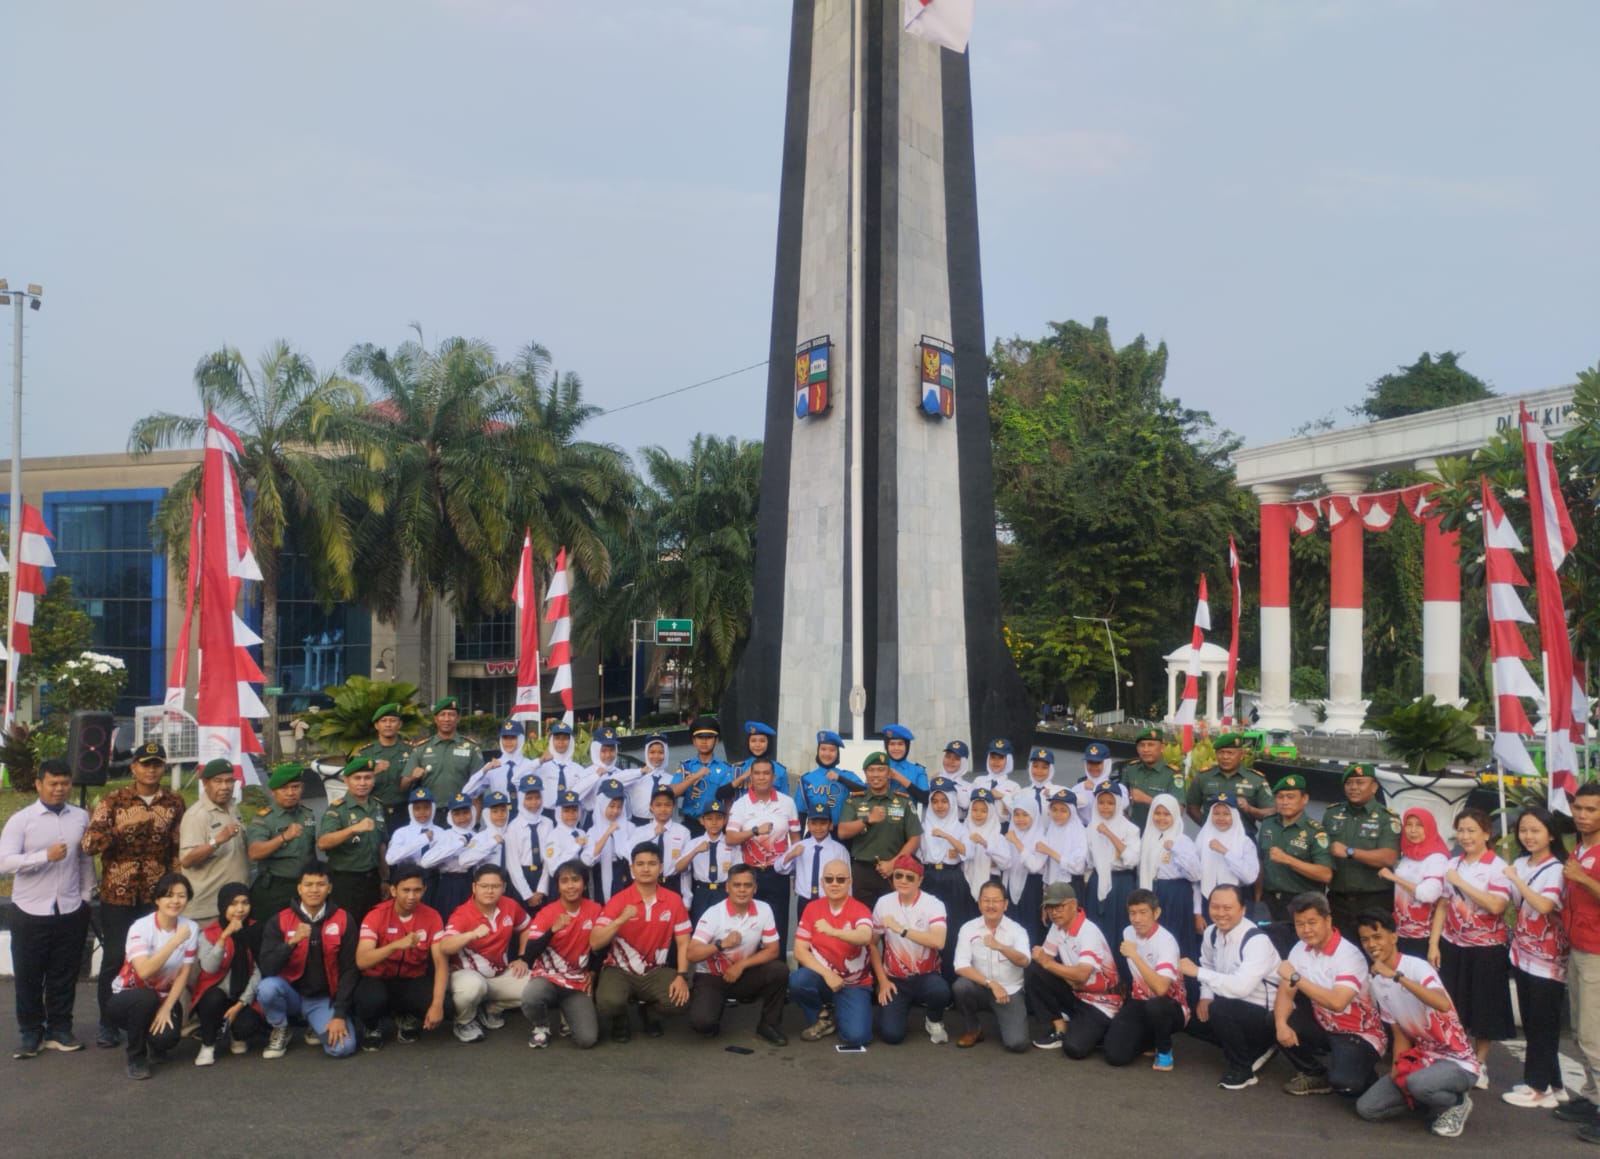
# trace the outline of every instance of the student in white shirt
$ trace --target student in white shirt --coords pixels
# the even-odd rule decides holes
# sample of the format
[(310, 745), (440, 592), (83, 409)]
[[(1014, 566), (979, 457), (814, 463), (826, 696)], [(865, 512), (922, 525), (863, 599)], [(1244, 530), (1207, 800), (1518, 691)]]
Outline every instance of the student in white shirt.
[(1266, 932), (1246, 918), (1246, 891), (1238, 884), (1221, 884), (1211, 891), (1209, 907), (1212, 923), (1200, 939), (1200, 962), (1186, 957), (1178, 963), (1181, 975), (1199, 982), (1199, 1000), (1188, 1030), (1192, 1036), (1216, 1043), (1223, 1052), (1225, 1068), (1218, 1085), (1225, 1090), (1242, 1090), (1257, 1083), (1257, 1073), (1277, 1051), (1273, 1010), (1277, 989), (1277, 970), (1282, 961)]
[(573, 750), (573, 732), (569, 725), (558, 723), (552, 729), (545, 758), (536, 771), (552, 801), (552, 808), (562, 793), (570, 789), (578, 795), (581, 807), (586, 794), (592, 789), (597, 779), (578, 759)]
[[(1095, 813), (1087, 824), (1087, 845), (1090, 868), (1083, 901), (1091, 919), (1103, 930), (1119, 930), (1127, 924), (1127, 899), (1137, 885), (1141, 834), (1123, 812), (1123, 798), (1107, 785), (1103, 785), (1095, 797)], [(1120, 966), (1126, 981), (1132, 980), (1124, 961)]]
[(1040, 1025), (1051, 1028), (1032, 1043), (1038, 1049), (1061, 1049), (1068, 1058), (1082, 1061), (1100, 1044), (1123, 1001), (1114, 954), (1102, 932), (1088, 920), (1080, 905), (1073, 885), (1059, 881), (1045, 888), (1044, 909), (1050, 923), (1043, 944), (1032, 949), (1032, 960), (1024, 971), (1024, 990), (1028, 1011)]
[[(656, 847), (662, 863), (661, 887), (683, 895), (687, 894), (679, 865), (684, 863), (689, 854), (693, 840), (688, 828), (673, 818), (677, 800), (670, 788), (664, 787), (656, 792), (650, 804), (651, 816), (649, 820), (632, 826), (628, 831), (624, 845), (630, 851), (641, 843), (650, 843)], [(685, 905), (690, 899), (685, 895)]]
[(1046, 802), (1047, 814), (1038, 827), (1033, 849), (1044, 856), (1043, 880), (1046, 885), (1056, 882), (1074, 882), (1090, 869), (1086, 834), (1078, 819), (1072, 790), (1059, 787)]
[(506, 837), (506, 865), (510, 891), (534, 916), (550, 899), (540, 890), (545, 867), (545, 852), (554, 826), (543, 812), (541, 779), (529, 773), (519, 780), (518, 789), (522, 796), (521, 807), (509, 824)]
[(1038, 847), (1038, 836), (1041, 831), (1031, 797), (1020, 795), (1013, 799), (1010, 823), (1003, 840), (1009, 848), (1010, 862), (1002, 874), (1009, 902), (1008, 911), (1028, 934), (1030, 945), (1038, 943), (1044, 936), (1044, 921), (1042, 915), (1042, 902), (1046, 856)]
[(755, 897), (756, 881), (752, 868), (736, 862), (728, 873), (727, 898), (706, 910), (695, 924), (687, 953), (694, 970), (688, 1009), (689, 1025), (699, 1035), (714, 1036), (720, 1033), (724, 1007), (729, 1000), (760, 1002), (761, 1009), (755, 1035), (775, 1046), (788, 1045), (781, 1024), (789, 973), (779, 951), (779, 935), (771, 908)]
[[(710, 908), (726, 899), (728, 877), (738, 860), (737, 851), (726, 841), (727, 802), (714, 797), (706, 805), (700, 816), (702, 831), (674, 866), (669, 867), (681, 882), (682, 894), (693, 923)], [(832, 817), (824, 803), (822, 811), (824, 817)]]
[(902, 855), (896, 858), (891, 876), (894, 891), (878, 899), (872, 912), (876, 939), (870, 949), (879, 1008), (879, 1037), (885, 1044), (896, 1045), (905, 1040), (910, 1006), (919, 1005), (925, 1009), (925, 1029), (935, 1046), (949, 1041), (942, 1019), (951, 1001), (951, 989), (939, 970), (949, 934), (945, 904), (922, 888), (923, 866), (914, 856)]
[(107, 1024), (123, 1031), (126, 1037), (128, 1077), (141, 1080), (150, 1078), (149, 1060), (159, 1059), (178, 1042), (183, 1019), (178, 1004), (188, 986), (198, 948), (199, 930), (197, 924), (181, 916), (190, 896), (190, 882), (181, 874), (167, 873), (154, 885), (155, 911), (135, 921), (127, 934), (125, 963), (112, 982), (112, 994), (106, 1010)]
[(1010, 741), (1004, 738), (998, 738), (991, 741), (987, 750), (984, 769), (973, 777), (973, 791), (986, 788), (992, 795), (992, 806), (997, 815), (996, 820), (1003, 825), (1009, 818), (1009, 805), (1020, 788), (1012, 778), (1014, 766), (1014, 749)]
[(938, 775), (952, 781), (955, 786), (955, 798), (952, 802), (962, 820), (966, 817), (970, 793), (972, 789), (970, 749), (965, 742), (957, 740), (948, 743), (944, 748), (941, 759), (941, 771)]
[(431, 791), (421, 786), (411, 790), (407, 797), (407, 805), (412, 820), (391, 834), (385, 848), (385, 858), (388, 864), (395, 865), (411, 862), (420, 862), (421, 857), (446, 831), (433, 823), (435, 799)]
[(473, 826), (473, 802), (463, 794), (457, 794), (446, 803), (449, 827), (433, 840), (417, 860), (423, 867), (437, 872), (435, 899), (431, 904), (443, 915), (448, 915), (472, 896), (472, 871), (489, 857), (493, 847), (490, 843), (478, 840), (478, 835)]
[(1060, 786), (1054, 780), (1054, 754), (1050, 749), (1039, 747), (1033, 749), (1029, 755), (1028, 778), (1025, 784), (1016, 791), (1015, 800), (1026, 800), (1033, 808), (1033, 815), (1037, 821), (1047, 815), (1049, 803)]
[(1126, 814), (1130, 803), (1126, 787), (1117, 779), (1110, 761), (1110, 749), (1102, 742), (1091, 742), (1086, 748), (1083, 759), (1084, 777), (1073, 787), (1080, 821), (1088, 830), (1094, 827), (1097, 798), (1102, 790), (1108, 789), (1119, 798), (1118, 814)]
[(579, 853), (580, 859), (593, 870), (593, 895), (606, 902), (629, 884), (628, 871), (633, 846), (628, 842), (633, 830), (625, 817), (625, 788), (613, 778), (601, 784), (597, 794), (604, 804), (596, 814), (586, 833), (586, 841)]
[(604, 726), (593, 733), (590, 748), (591, 765), (588, 771), (588, 786), (580, 791), (586, 813), (593, 814), (600, 806), (599, 786), (611, 781), (617, 781), (625, 790), (624, 801), (628, 787), (640, 778), (641, 770), (636, 768), (624, 769), (617, 765), (619, 751), (618, 734), (609, 726)]
[(522, 754), (524, 732), (520, 722), (508, 719), (501, 728), (499, 735), (499, 753), (488, 761), (467, 780), (462, 789), (463, 794), (476, 800), (488, 792), (499, 791), (515, 802), (518, 783), (526, 776), (534, 774), (538, 763)]
[(629, 814), (636, 823), (645, 823), (652, 819), (651, 801), (657, 791), (665, 786), (669, 791), (675, 777), (669, 764), (670, 750), (665, 737), (659, 733), (651, 733), (646, 741), (644, 757), (645, 767), (637, 771), (637, 777), (629, 786), (628, 802)]
[(1231, 884), (1244, 887), (1243, 892), (1251, 892), (1260, 872), (1259, 853), (1252, 837), (1246, 829), (1236, 800), (1231, 794), (1220, 793), (1208, 801), (1205, 822), (1195, 839), (1200, 861), (1199, 889), (1202, 912), (1209, 913), (1209, 897), (1218, 885)]
[(1185, 988), (1179, 970), (1180, 955), (1176, 938), (1160, 924), (1160, 902), (1152, 890), (1136, 889), (1129, 894), (1127, 906), (1128, 923), (1123, 932), (1120, 953), (1131, 968), (1130, 992), (1108, 1029), (1104, 1044), (1107, 1064), (1114, 1066), (1126, 1066), (1147, 1050), (1155, 1050), (1154, 1071), (1165, 1072), (1173, 1070), (1172, 1036), (1184, 1027), (1189, 1013)]
[(977, 788), (970, 794), (967, 822), (967, 851), (962, 867), (974, 913), (981, 887), (990, 881), (1004, 882), (1004, 872), (1011, 866), (1015, 850), (1004, 833), (1000, 815), (1001, 807), (994, 793), (989, 788)]
[(848, 849), (832, 837), (832, 811), (825, 801), (817, 801), (811, 805), (806, 821), (806, 836), (790, 847), (779, 864), (780, 871), (793, 878), (797, 912), (803, 912), (809, 903), (823, 896), (821, 878), (824, 867), (832, 860), (849, 861)]
[(958, 933), (955, 948), (955, 962), (958, 978), (952, 990), (953, 1001), (961, 1012), (965, 1029), (956, 1046), (969, 1049), (986, 1038), (979, 1022), (979, 1010), (988, 1009), (994, 1011), (1005, 1050), (1015, 1053), (1026, 1051), (1029, 1045), (1026, 1003), (1022, 993), (1024, 970), (1031, 958), (1027, 930), (1006, 916), (1006, 891), (995, 881), (982, 886), (978, 900), (980, 916), (966, 923)]
[[(962, 864), (967, 854), (969, 837), (966, 826), (959, 818), (960, 791), (955, 781), (941, 775), (931, 781), (928, 805), (924, 806), (922, 818), (923, 836), (916, 855), (924, 865), (923, 889), (944, 904), (950, 930), (958, 929), (976, 913), (975, 899), (971, 897)], [(953, 954), (944, 954), (941, 961), (941, 974), (948, 985), (954, 982)]]
[(557, 872), (562, 865), (570, 861), (583, 861), (582, 854), (589, 841), (587, 834), (581, 826), (581, 800), (576, 790), (569, 789), (556, 796), (555, 803), (556, 820), (548, 834), (539, 892), (551, 898), (555, 889)]
[(1184, 810), (1172, 794), (1158, 794), (1151, 803), (1140, 845), (1138, 883), (1140, 888), (1153, 890), (1161, 904), (1161, 924), (1176, 937), (1182, 957), (1194, 957), (1198, 951), (1197, 902), (1200, 861), (1197, 846), (1183, 831)]

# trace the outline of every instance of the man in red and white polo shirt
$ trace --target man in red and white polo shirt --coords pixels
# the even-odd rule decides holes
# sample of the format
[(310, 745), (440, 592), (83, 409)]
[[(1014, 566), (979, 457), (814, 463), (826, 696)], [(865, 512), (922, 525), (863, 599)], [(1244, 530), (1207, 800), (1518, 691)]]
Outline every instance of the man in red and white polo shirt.
[(612, 1042), (626, 1042), (632, 1037), (627, 1004), (634, 999), (646, 1002), (644, 1031), (653, 1038), (661, 1036), (660, 1018), (681, 1012), (690, 999), (688, 949), (692, 925), (680, 894), (661, 887), (662, 861), (655, 843), (643, 842), (632, 848), (631, 860), (634, 883), (611, 898), (597, 920), (589, 941), (593, 951), (609, 950), (596, 985), (595, 1002), (598, 1018), (611, 1023)]
[(585, 896), (589, 872), (580, 859), (572, 859), (552, 871), (559, 899), (541, 908), (530, 927), (527, 953), (531, 960), (530, 976), (522, 997), (522, 1010), (532, 1025), (529, 1048), (544, 1049), (549, 1043), (549, 1006), (555, 1005), (565, 1020), (572, 1043), (580, 1049), (591, 1049), (598, 1040), (598, 1020), (591, 994), (593, 974), (588, 968), (591, 934), (601, 915), (601, 905)]
[(434, 946), (435, 968), (443, 971), (449, 958), (449, 994), (454, 1007), (454, 1033), (461, 1043), (481, 1041), (484, 1030), (504, 1027), (504, 1010), (519, 1006), (528, 971), (524, 956), (531, 921), (523, 904), (506, 896), (506, 874), (497, 864), (485, 863), (473, 870), (472, 896), (450, 915), (441, 938)]
[(897, 857), (890, 875), (894, 891), (878, 899), (873, 910), (875, 941), (870, 950), (880, 1010), (879, 1037), (890, 1046), (905, 1041), (910, 1006), (917, 1005), (925, 1008), (925, 1025), (931, 1041), (937, 1045), (949, 1041), (943, 1018), (951, 1000), (951, 990), (940, 971), (943, 952), (949, 936), (946, 907), (941, 900), (921, 888), (924, 875), (922, 862), (910, 855)]
[(690, 1026), (699, 1034), (711, 1036), (719, 1033), (726, 999), (761, 1002), (761, 1011), (756, 1031), (757, 1036), (776, 1046), (788, 1044), (780, 1024), (788, 981), (788, 967), (779, 957), (779, 937), (771, 908), (756, 897), (756, 873), (748, 865), (736, 864), (729, 871), (726, 884), (727, 900), (709, 907), (696, 923), (687, 954), (695, 970), (689, 1007)]
[(1152, 890), (1137, 889), (1128, 895), (1127, 908), (1128, 921), (1118, 946), (1131, 971), (1130, 993), (1112, 1021), (1104, 1041), (1106, 1060), (1112, 1066), (1127, 1065), (1148, 1049), (1155, 1049), (1154, 1070), (1164, 1072), (1173, 1070), (1172, 1035), (1185, 1026), (1189, 1014), (1186, 991), (1180, 973), (1181, 953), (1174, 935), (1158, 922), (1161, 912), (1158, 897)]
[(1357, 1097), (1373, 1083), (1375, 1062), (1386, 1046), (1386, 1034), (1367, 990), (1368, 968), (1365, 956), (1334, 929), (1328, 900), (1321, 893), (1301, 893), (1288, 904), (1299, 940), (1279, 968), (1280, 981), (1274, 1009), (1277, 1038), (1286, 1058), (1297, 1068), (1297, 1074), (1284, 1088), (1291, 1095), (1340, 1094)]
[(1083, 1060), (1101, 1043), (1122, 1004), (1117, 964), (1106, 938), (1080, 907), (1074, 886), (1067, 882), (1054, 882), (1045, 887), (1042, 906), (1051, 924), (1041, 945), (1031, 950), (1032, 959), (1024, 971), (1024, 997), (1029, 1012), (1043, 1026), (1048, 1024), (1052, 1028), (1032, 1044), (1039, 1049), (1062, 1049), (1068, 1059)]
[(1563, 910), (1570, 946), (1567, 981), (1574, 1039), (1584, 1062), (1585, 1082), (1573, 1101), (1555, 1109), (1556, 1118), (1583, 1124), (1578, 1136), (1588, 1142), (1600, 1143), (1600, 782), (1590, 781), (1580, 785), (1569, 804), (1579, 843), (1562, 869), (1567, 883), (1567, 901)]
[(444, 1001), (448, 979), (445, 972), (435, 968), (431, 947), (443, 934), (444, 921), (434, 909), (422, 902), (426, 884), (424, 871), (413, 862), (396, 867), (391, 876), (392, 897), (370, 910), (360, 924), (355, 962), (362, 975), (353, 997), (353, 1010), (361, 1031), (361, 1049), (373, 1052), (382, 1046), (382, 1019), (393, 1018), (398, 1042), (416, 1042), (420, 1030), (436, 1028), (444, 1019)]
[(730, 806), (726, 837), (728, 844), (739, 849), (740, 858), (756, 875), (756, 899), (768, 905), (773, 913), (779, 938), (778, 954), (781, 959), (786, 953), (785, 942), (790, 913), (790, 880), (778, 869), (791, 845), (799, 839), (800, 825), (794, 801), (788, 794), (776, 791), (774, 764), (767, 756), (752, 757), (748, 770), (749, 791), (736, 798)]
[(790, 976), (790, 993), (808, 1023), (802, 1039), (813, 1042), (837, 1031), (845, 1047), (866, 1046), (872, 1035), (872, 998), (869, 948), (873, 940), (873, 918), (866, 906), (852, 896), (850, 863), (835, 859), (823, 865), (820, 878), (824, 895), (808, 904), (796, 930), (795, 957), (798, 967)]

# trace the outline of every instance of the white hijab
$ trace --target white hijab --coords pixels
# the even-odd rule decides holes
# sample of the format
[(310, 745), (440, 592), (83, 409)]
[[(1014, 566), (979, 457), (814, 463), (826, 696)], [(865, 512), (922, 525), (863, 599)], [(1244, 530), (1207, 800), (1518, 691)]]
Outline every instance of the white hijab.
[[(1019, 801), (1011, 809), (1011, 832), (1016, 833), (1022, 844), (1022, 849), (1013, 851), (1010, 865), (1003, 873), (1009, 897), (1013, 903), (1021, 903), (1029, 875), (1040, 870), (1029, 864), (1030, 858), (1036, 862), (1042, 861), (1042, 855), (1032, 852), (1031, 848), (1040, 838), (1042, 831), (1040, 821), (1031, 803)], [(1016, 825), (1016, 816), (1019, 812), (1027, 815), (1032, 823), (1025, 832)]]
[[(1164, 845), (1167, 840), (1175, 840), (1183, 835), (1182, 811), (1175, 797), (1170, 794), (1159, 794), (1152, 800), (1141, 840), (1139, 872), (1139, 883), (1141, 888), (1152, 889), (1160, 866), (1168, 852)], [(1169, 813), (1170, 823), (1166, 830), (1159, 829), (1154, 822), (1155, 809), (1165, 807)]]
[(1235, 806), (1227, 805), (1233, 822), (1226, 832), (1215, 827), (1208, 809), (1205, 823), (1195, 840), (1200, 860), (1201, 873), (1200, 886), (1202, 898), (1208, 898), (1217, 885), (1224, 880), (1226, 855), (1217, 852), (1210, 847), (1213, 840), (1220, 840), (1231, 854), (1251, 843), (1249, 835), (1245, 831), (1239, 811)]
[[(988, 806), (988, 818), (982, 825), (972, 824), (969, 814), (967, 825), (968, 837), (966, 855), (962, 863), (963, 873), (975, 898), (980, 888), (991, 879), (994, 871), (989, 851), (996, 843), (1006, 840), (1001, 832), (1000, 811), (998, 803), (992, 801)], [(987, 844), (980, 844), (970, 839), (974, 835), (982, 836)]]
[(1110, 827), (1119, 827), (1117, 823), (1126, 820), (1121, 811), (1120, 801), (1118, 809), (1111, 819), (1100, 818), (1097, 808), (1086, 825), (1088, 850), (1091, 862), (1096, 875), (1097, 898), (1103, 901), (1109, 896), (1117, 853), (1116, 848), (1108, 837), (1099, 831), (1099, 826), (1103, 821)]
[[(590, 752), (592, 771), (603, 780), (616, 770), (615, 757), (612, 764), (607, 764), (602, 761), (600, 754), (602, 743), (598, 741), (591, 741)], [(619, 758), (621, 750), (617, 750)]]

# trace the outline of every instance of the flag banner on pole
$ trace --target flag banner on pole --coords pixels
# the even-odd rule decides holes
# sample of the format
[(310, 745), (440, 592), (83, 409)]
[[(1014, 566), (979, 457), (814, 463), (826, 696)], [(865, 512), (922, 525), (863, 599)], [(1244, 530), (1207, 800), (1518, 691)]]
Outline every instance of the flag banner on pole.
[(975, 0), (903, 0), (904, 27), (910, 34), (933, 42), (958, 53), (966, 51), (970, 38), (974, 16)]
[(1502, 769), (1523, 777), (1539, 775), (1523, 738), (1536, 734), (1522, 703), (1522, 697), (1540, 699), (1542, 694), (1522, 662), (1531, 655), (1518, 623), (1533, 623), (1516, 588), (1528, 585), (1512, 554), (1524, 548), (1485, 478), (1481, 478), (1487, 597), (1495, 707), (1494, 755)]
[(1200, 578), (1198, 599), (1192, 633), (1191, 648), (1183, 698), (1174, 722), (1182, 726), (1182, 748), (1186, 754), (1194, 747), (1194, 726), (1197, 720), (1199, 689), (1199, 680), (1201, 673), (1201, 651), (1204, 644), (1204, 632), (1210, 629), (1210, 619), (1206, 580), (1203, 574)]
[(545, 620), (553, 625), (550, 641), (548, 665), (555, 675), (550, 688), (552, 694), (558, 694), (564, 709), (563, 722), (570, 727), (574, 722), (571, 662), (571, 624), (568, 577), (566, 567), (566, 550), (563, 546), (558, 553), (556, 568), (547, 594)]
[(38, 509), (24, 502), (17, 552), (18, 556), (11, 580), (15, 589), (15, 613), (8, 635), (9, 662), (6, 669), (4, 705), (4, 722), (7, 729), (15, 717), (17, 679), (21, 656), (31, 654), (31, 628), (35, 620), (36, 600), (46, 592), (43, 569), (56, 566), (50, 546), (51, 533)]
[(1230, 534), (1228, 557), (1232, 586), (1231, 635), (1222, 711), (1222, 726), (1226, 728), (1234, 723), (1236, 702), (1236, 682), (1239, 648), (1241, 591), (1239, 559), (1234, 539)]
[(511, 719), (534, 721), (537, 728), (541, 713), (539, 646), (539, 618), (534, 585), (531, 528), (526, 530), (513, 597), (518, 613), (519, 636), (516, 696)]

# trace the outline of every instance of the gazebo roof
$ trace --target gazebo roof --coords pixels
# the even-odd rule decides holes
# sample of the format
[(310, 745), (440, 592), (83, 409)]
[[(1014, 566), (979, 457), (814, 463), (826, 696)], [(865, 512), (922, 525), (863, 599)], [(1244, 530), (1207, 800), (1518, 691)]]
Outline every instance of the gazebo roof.
[[(1202, 646), (1200, 656), (1202, 666), (1221, 665), (1226, 666), (1229, 650), (1207, 640)], [(1188, 665), (1193, 650), (1191, 644), (1186, 644), (1163, 657), (1170, 664)]]

